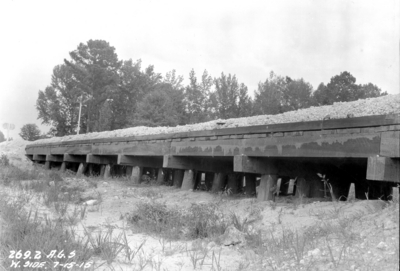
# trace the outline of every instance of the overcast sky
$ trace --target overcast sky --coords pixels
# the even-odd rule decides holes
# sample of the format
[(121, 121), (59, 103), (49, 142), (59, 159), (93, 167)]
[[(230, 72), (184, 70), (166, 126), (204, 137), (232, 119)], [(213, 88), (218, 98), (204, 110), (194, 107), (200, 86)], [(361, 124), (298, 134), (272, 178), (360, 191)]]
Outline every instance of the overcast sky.
[(16, 139), (23, 124), (36, 123), (44, 132), (49, 129), (38, 120), (35, 105), (39, 90), (43, 90), (50, 82), (53, 67), (63, 63), (63, 59), (69, 57), (68, 53), (77, 48), (78, 44), (93, 39), (104, 39), (114, 46), (120, 59), (142, 59), (144, 67), (153, 64), (157, 73), (164, 74), (173, 69), (186, 78), (193, 67), (199, 77), (205, 68), (214, 77), (218, 77), (221, 72), (235, 74), (240, 82), (247, 85), (251, 94), (257, 87), (258, 82), (265, 80), (272, 69), (276, 74), (296, 79), (302, 78), (312, 84), (315, 90), (320, 82), (328, 83), (331, 77), (347, 70), (361, 83), (371, 82), (391, 94), (399, 93), (399, 0), (361, 1), (316, 0), (312, 1), (216, 1), (116, 1), (41, 1), (1, 0), (0, 5), (0, 76), (0, 130), (6, 133), (2, 126), (5, 122), (15, 124), (16, 128), (10, 135)]

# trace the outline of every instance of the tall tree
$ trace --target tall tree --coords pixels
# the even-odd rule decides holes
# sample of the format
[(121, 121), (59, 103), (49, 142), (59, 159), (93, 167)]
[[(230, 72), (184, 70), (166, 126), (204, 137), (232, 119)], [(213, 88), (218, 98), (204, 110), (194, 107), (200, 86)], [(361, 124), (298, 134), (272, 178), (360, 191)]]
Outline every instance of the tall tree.
[(357, 97), (359, 99), (372, 98), (386, 95), (388, 94), (386, 91), (384, 92), (378, 87), (375, 85), (371, 83), (369, 83), (367, 84), (359, 85), (359, 89)]
[(173, 102), (171, 98), (164, 90), (160, 89), (147, 93), (139, 104), (133, 120), (132, 122), (134, 126), (138, 126), (142, 125), (147, 126), (176, 126), (179, 122), (179, 117), (173, 105)]
[(141, 59), (133, 63), (131, 59), (127, 61), (124, 61), (119, 73), (120, 79), (118, 89), (112, 96), (112, 101), (111, 105), (113, 113), (113, 118), (112, 129), (118, 129), (128, 127), (134, 119), (134, 118), (138, 105), (142, 100), (145, 94), (155, 90), (156, 86), (160, 83), (162, 78), (160, 74), (154, 72), (154, 66), (148, 66), (143, 72), (141, 68)]
[(59, 136), (69, 135), (74, 133), (77, 126), (79, 106), (79, 97), (81, 93), (75, 82), (71, 68), (65, 65), (59, 65), (54, 68), (51, 80), (51, 84), (43, 91), (39, 90), (38, 97), (36, 104), (36, 108), (38, 111), (38, 119), (41, 119), (43, 124), (51, 125), (50, 132), (52, 135)]
[(238, 102), (237, 109), (238, 107), (237, 117), (244, 117), (251, 116), (252, 114), (252, 101), (248, 94), (248, 88), (243, 83), (241, 84), (240, 85), (238, 98)]
[(265, 82), (261, 82), (258, 84), (258, 88), (255, 92), (254, 107), (254, 114), (262, 115), (263, 114), (278, 114), (283, 112), (282, 105), (282, 100), (283, 90), (287, 83), (287, 78), (282, 77), (277, 75), (271, 70), (269, 77)]
[(100, 110), (101, 106), (111, 95), (117, 91), (117, 87), (119, 80), (118, 72), (122, 64), (119, 60), (114, 47), (110, 46), (109, 43), (103, 40), (90, 40), (85, 44), (81, 43), (76, 50), (70, 52), (71, 60), (64, 60), (67, 65), (72, 69), (77, 86), (80, 90), (83, 96), (90, 98), (87, 102), (87, 109), (84, 115), (86, 122), (86, 132), (95, 130), (95, 123), (99, 118)]
[(382, 92), (381, 89), (371, 83), (360, 85), (356, 85), (356, 78), (348, 72), (345, 71), (331, 78), (330, 82), (325, 86), (322, 82), (318, 88), (313, 94), (313, 100), (315, 105), (329, 105), (335, 102), (345, 102), (368, 98), (376, 97), (384, 95), (387, 95), (387, 92)]
[(230, 74), (227, 76), (223, 73), (221, 73), (221, 77), (215, 79), (215, 84), (216, 92), (215, 90), (216, 96), (217, 108), (219, 115), (218, 117), (225, 119), (237, 117), (238, 107), (238, 103), (237, 105), (239, 94), (239, 84), (235, 75)]
[(293, 80), (287, 77), (286, 80), (287, 84), (282, 88), (282, 112), (297, 110), (302, 108), (306, 108), (311, 106), (311, 96), (313, 88), (312, 88), (311, 84), (307, 83), (303, 79)]
[(30, 141), (34, 141), (40, 138), (41, 137), (41, 133), (37, 125), (35, 124), (26, 124), (21, 128), (21, 132), (18, 134), (25, 140)]

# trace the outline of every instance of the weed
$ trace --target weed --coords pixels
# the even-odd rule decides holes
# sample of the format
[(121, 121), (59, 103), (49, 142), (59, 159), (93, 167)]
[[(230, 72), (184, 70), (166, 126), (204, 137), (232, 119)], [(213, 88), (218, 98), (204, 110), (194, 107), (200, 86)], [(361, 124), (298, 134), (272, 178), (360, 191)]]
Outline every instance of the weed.
[[(87, 261), (93, 254), (93, 252), (84, 239), (77, 237), (73, 229), (68, 229), (62, 220), (58, 220), (54, 222), (47, 218), (43, 222), (39, 217), (38, 212), (30, 210), (29, 212), (25, 211), (21, 202), (11, 200), (11, 199), (4, 195), (0, 199), (0, 208), (2, 211), (2, 218), (6, 222), (0, 239), (2, 246), (0, 250), (0, 258), (4, 259), (4, 266), (10, 266), (11, 260), (8, 256), (11, 250), (31, 251), (34, 250), (40, 251), (43, 253), (48, 253), (56, 248), (61, 251), (64, 250), (64, 254), (68, 255), (75, 250), (74, 261), (79, 262)], [(58, 260), (63, 263), (69, 260), (64, 258)]]
[(102, 259), (106, 260), (109, 265), (124, 248), (124, 244), (120, 242), (123, 240), (123, 235), (122, 233), (115, 237), (113, 237), (113, 229), (109, 229), (104, 233), (100, 231), (93, 237), (91, 233), (87, 231), (85, 227), (84, 228), (85, 232), (94, 251), (94, 255), (99, 255)]

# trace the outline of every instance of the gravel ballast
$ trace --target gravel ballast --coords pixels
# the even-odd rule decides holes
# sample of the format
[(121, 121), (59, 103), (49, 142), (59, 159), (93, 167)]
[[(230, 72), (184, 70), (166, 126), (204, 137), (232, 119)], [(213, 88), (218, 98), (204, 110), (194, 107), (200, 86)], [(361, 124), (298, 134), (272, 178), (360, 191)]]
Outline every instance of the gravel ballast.
[[(356, 117), (376, 115), (395, 114), (400, 113), (400, 94), (395, 95), (387, 95), (382, 97), (359, 100), (351, 102), (340, 102), (325, 106), (316, 107), (312, 107), (295, 111), (286, 112), (282, 114), (274, 115), (263, 115), (248, 117), (223, 120), (219, 119), (203, 123), (172, 127), (146, 127), (142, 126), (116, 130), (112, 131), (98, 132), (60, 137), (55, 137), (48, 139), (38, 140), (29, 145), (63, 142), (69, 141), (102, 138), (108, 138), (138, 136), (161, 134), (166, 134), (208, 130), (249, 126), (299, 122), (316, 121), (326, 119), (338, 119), (352, 117)], [(223, 125), (217, 123), (224, 123)]]

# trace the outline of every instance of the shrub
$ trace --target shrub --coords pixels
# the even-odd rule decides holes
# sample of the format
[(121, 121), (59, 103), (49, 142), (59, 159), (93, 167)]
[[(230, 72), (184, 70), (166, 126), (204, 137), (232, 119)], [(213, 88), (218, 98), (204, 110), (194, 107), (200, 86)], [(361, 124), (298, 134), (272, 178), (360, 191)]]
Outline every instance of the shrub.
[(222, 214), (219, 213), (216, 206), (212, 204), (192, 204), (192, 206), (186, 210), (174, 210), (168, 209), (166, 205), (154, 201), (149, 202), (143, 202), (138, 204), (137, 209), (128, 216), (128, 221), (134, 225), (137, 230), (151, 233), (155, 233), (171, 239), (182, 239), (186, 238), (191, 239), (211, 237), (223, 234), (228, 226), (228, 220), (224, 218)]

